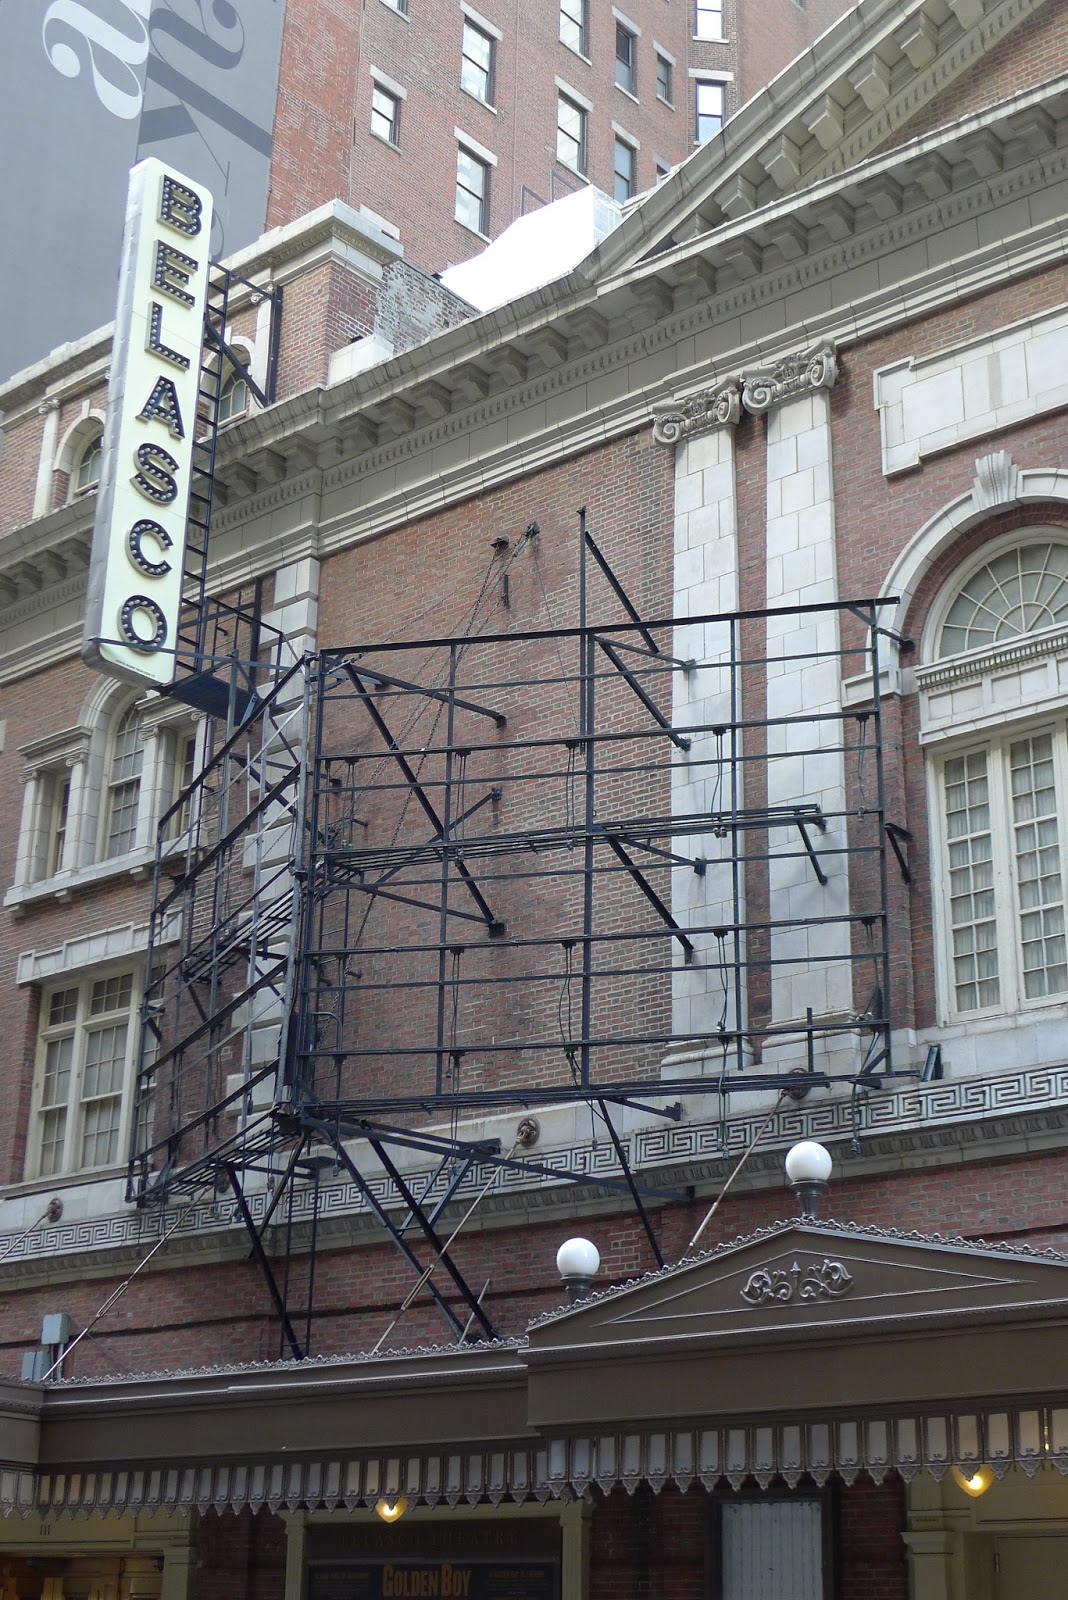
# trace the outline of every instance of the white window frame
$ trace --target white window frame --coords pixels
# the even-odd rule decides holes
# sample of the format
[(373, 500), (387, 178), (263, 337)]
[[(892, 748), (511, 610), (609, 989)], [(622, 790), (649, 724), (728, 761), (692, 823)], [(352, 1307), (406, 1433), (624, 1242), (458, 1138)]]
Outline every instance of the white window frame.
[[(8, 907), (51, 896), (67, 897), (72, 889), (122, 873), (147, 871), (155, 856), (157, 824), (177, 797), (179, 752), (186, 738), (193, 738), (196, 769), (203, 764), (206, 720), (180, 704), (156, 697), (138, 703), (143, 749), (134, 843), (129, 849), (109, 857), (105, 854), (108, 779), (114, 732), (132, 702), (108, 689), (102, 699), (96, 690), (76, 726), (22, 747), (25, 787), (14, 874), (3, 902)], [(53, 837), (57, 785), (70, 779), (70, 797), (62, 860), (54, 872), (48, 855)], [(193, 843), (195, 817), (191, 815), (184, 827), (171, 829), (166, 853), (178, 853)]]
[[(1011, 743), (1049, 731), (1055, 735), (1055, 766), (1058, 806), (1068, 805), (1068, 723), (1063, 685), (1068, 664), (1068, 627), (1052, 627), (953, 655), (937, 655), (943, 627), (959, 593), (978, 571), (1009, 549), (1049, 541), (1068, 545), (1065, 529), (1037, 522), (984, 542), (948, 579), (929, 611), (920, 638), (920, 662), (912, 676), (918, 699), (921, 744), (926, 754), (927, 814), (929, 819), (937, 1027), (942, 1028), (1015, 1033), (1019, 1016), (1063, 1015), (1065, 995), (1027, 997), (1023, 992), (1017, 896), (1012, 851), (1012, 822), (1005, 775)], [(946, 762), (978, 749), (987, 750), (991, 795), (991, 833), (999, 952), (1014, 951), (1011, 971), (1000, 961), (998, 1002), (963, 1010), (957, 1002), (953, 957), (952, 917), (948, 901), (949, 845), (943, 797)], [(1058, 828), (1062, 885), (1068, 880), (1068, 837)]]
[[(1062, 922), (1068, 915), (1068, 881), (1065, 832), (1060, 809), (1068, 796), (1068, 722), (1064, 719), (1014, 722), (987, 738), (948, 742), (928, 764), (929, 815), (934, 821), (933, 833), (935, 869), (932, 873), (935, 904), (935, 927), (938, 953), (939, 1011), (946, 1024), (988, 1017), (1012, 1016), (1063, 1004), (1068, 997), (1068, 986), (1048, 994), (1027, 996), (1024, 987), (1019, 891), (1010, 790), (1010, 749), (1015, 743), (1051, 735), (1057, 804), (1058, 867), (1061, 883)], [(950, 891), (951, 859), (945, 801), (945, 776), (948, 763), (982, 751), (986, 764), (999, 993), (997, 999), (984, 1005), (963, 1007), (958, 1004)]]
[[(138, 1014), (143, 985), (143, 961), (61, 975), (42, 987), (25, 1178), (51, 1178), (58, 1182), (120, 1169), (125, 1163), (129, 1139), (138, 1034)], [(106, 1161), (83, 1165), (80, 1160), (86, 1105), (82, 1093), (85, 1083), (89, 1040), (93, 1034), (115, 1026), (124, 1017), (126, 1030), (114, 1150)], [(69, 1037), (73, 1039), (69, 1080), (65, 1102), (66, 1112), (61, 1161), (57, 1166), (42, 1171), (42, 1150), (46, 1113), (53, 1108), (43, 1105), (48, 1044)], [(93, 1016), (90, 1009), (95, 985), (129, 978), (129, 1006)], [(70, 1025), (49, 1023), (52, 998), (65, 990), (77, 993), (76, 1012)]]

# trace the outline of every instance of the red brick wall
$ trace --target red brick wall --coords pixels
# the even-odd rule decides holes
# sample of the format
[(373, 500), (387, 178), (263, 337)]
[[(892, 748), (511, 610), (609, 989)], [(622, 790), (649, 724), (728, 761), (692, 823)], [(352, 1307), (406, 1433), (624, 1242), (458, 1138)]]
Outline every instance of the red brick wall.
[[(642, 31), (638, 44), (638, 104), (614, 84), (614, 20), (609, 7), (591, 6), (591, 66), (558, 42), (559, 9), (536, 0), (486, 0), (478, 9), (504, 35), (496, 49), (494, 110), (459, 89), (462, 14), (423, 0), (411, 0), (407, 19), (379, 0), (367, 0), (362, 9), (332, 0), (296, 0), (287, 10), (268, 223), (280, 223), (336, 196), (363, 205), (399, 226), (406, 257), (431, 272), (479, 252), (483, 241), (454, 221), (456, 126), (498, 157), (490, 176), (490, 232), (495, 235), (525, 210), (554, 197), (554, 180), (565, 193), (582, 183), (556, 164), (556, 76), (560, 75), (598, 108), (590, 117), (588, 177), (600, 188), (613, 192), (613, 120), (639, 141), (638, 185), (644, 188), (655, 182), (655, 157), (676, 163), (690, 150), (685, 78), (689, 25), (685, 7), (666, 8), (657, 0), (629, 0), (625, 12)], [(370, 134), (372, 65), (408, 90), (401, 109), (399, 152)], [(678, 110), (657, 101), (653, 39), (677, 59)]]
[(286, 1526), (282, 1519), (265, 1510), (254, 1514), (246, 1510), (239, 1514), (208, 1512), (199, 1519), (195, 1534), (197, 1558), (192, 1590), (193, 1600), (283, 1600), (285, 1590)]

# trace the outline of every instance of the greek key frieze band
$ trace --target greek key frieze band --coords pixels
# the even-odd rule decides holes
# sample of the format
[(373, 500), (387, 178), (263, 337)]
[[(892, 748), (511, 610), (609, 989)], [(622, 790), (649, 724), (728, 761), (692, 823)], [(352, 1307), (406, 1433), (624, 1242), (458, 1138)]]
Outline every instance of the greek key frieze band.
[(659, 444), (674, 445), (695, 434), (739, 423), (743, 410), (753, 415), (763, 415), (778, 405), (808, 393), (833, 388), (837, 375), (837, 358), (834, 342), (825, 339), (812, 348), (792, 353), (765, 367), (752, 368), (674, 403), (655, 407), (653, 413), (654, 437)]

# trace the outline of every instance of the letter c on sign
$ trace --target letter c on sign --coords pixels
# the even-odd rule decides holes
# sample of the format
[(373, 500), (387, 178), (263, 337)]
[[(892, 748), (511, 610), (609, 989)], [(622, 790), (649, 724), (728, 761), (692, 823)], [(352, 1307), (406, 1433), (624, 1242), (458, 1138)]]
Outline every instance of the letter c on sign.
[(128, 552), (135, 566), (145, 575), (153, 577), (163, 577), (172, 570), (171, 562), (164, 560), (152, 561), (144, 550), (142, 542), (146, 537), (153, 537), (163, 550), (171, 549), (173, 542), (172, 538), (160, 524), (150, 519), (140, 519), (131, 527), (127, 536)]
[[(125, 601), (120, 611), (119, 628), (122, 641), (130, 647), (146, 654), (154, 654), (162, 648), (167, 638), (167, 621), (159, 605), (147, 596), (133, 595)], [(151, 634), (138, 632), (135, 626), (135, 618), (140, 613), (148, 619), (152, 630)]]

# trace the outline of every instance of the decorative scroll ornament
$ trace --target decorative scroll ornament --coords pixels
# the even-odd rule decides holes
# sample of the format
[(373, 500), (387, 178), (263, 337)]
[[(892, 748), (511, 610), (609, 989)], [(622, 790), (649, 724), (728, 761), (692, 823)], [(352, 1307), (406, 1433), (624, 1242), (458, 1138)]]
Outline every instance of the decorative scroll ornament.
[(741, 1291), (741, 1295), (749, 1304), (757, 1306), (776, 1301), (784, 1304), (797, 1300), (811, 1302), (823, 1300), (838, 1300), (849, 1294), (854, 1287), (854, 1279), (843, 1263), (826, 1258), (819, 1266), (813, 1265), (804, 1270), (795, 1261), (788, 1271), (762, 1269), (751, 1274)]
[(718, 427), (738, 424), (741, 413), (741, 397), (738, 380), (729, 379), (678, 404), (654, 409), (654, 438), (659, 443), (673, 445), (691, 435)]
[(835, 344), (830, 340), (819, 343), (813, 350), (793, 353), (768, 368), (755, 369), (741, 376), (741, 401), (747, 412), (761, 416), (775, 406), (814, 390), (833, 388), (837, 375)]

